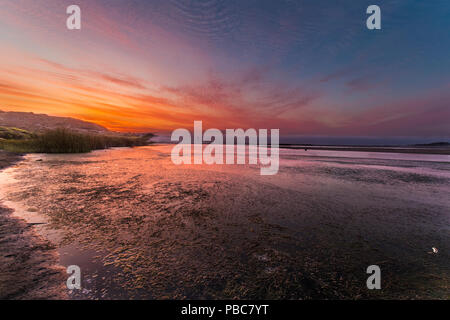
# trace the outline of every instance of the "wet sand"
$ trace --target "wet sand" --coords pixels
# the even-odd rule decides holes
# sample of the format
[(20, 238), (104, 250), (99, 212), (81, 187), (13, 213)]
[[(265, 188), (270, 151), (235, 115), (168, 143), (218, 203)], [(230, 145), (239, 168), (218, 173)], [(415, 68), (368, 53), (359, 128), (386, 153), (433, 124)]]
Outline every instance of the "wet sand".
[[(45, 239), (37, 235), (32, 225), (12, 216), (13, 210), (0, 205), (0, 299), (51, 299), (66, 298), (62, 284), (65, 278), (66, 278), (61, 267), (57, 267), (59, 262), (56, 253), (55, 246)], [(0, 151), (0, 170), (12, 165), (21, 160), (21, 156), (16, 154)]]
[[(314, 151), (314, 155), (305, 156), (302, 150), (280, 150), (280, 172), (274, 176), (260, 176), (257, 166), (174, 166), (170, 160), (170, 146), (152, 146), (140, 148), (99, 151), (83, 155), (28, 155), (19, 167), (7, 169), (0, 178), (12, 180), (2, 185), (3, 195), (20, 216), (30, 220), (42, 218), (47, 224), (34, 228), (56, 245), (60, 266), (79, 265), (82, 271), (82, 291), (67, 292), (69, 299), (187, 299), (448, 299), (450, 280), (450, 236), (449, 223), (450, 159), (428, 155), (424, 158), (390, 154), (393, 159), (371, 158), (371, 154), (334, 153)], [(367, 290), (365, 269), (372, 264), (380, 265), (382, 272), (382, 290)], [(430, 253), (432, 246), (440, 249), (438, 254)], [(55, 265), (51, 259), (46, 268)]]
[(311, 150), (319, 150), (342, 151), (371, 152), (394, 153), (419, 154), (427, 154), (446, 155), (450, 155), (450, 146), (442, 147), (418, 147), (414, 146), (408, 147), (384, 147), (372, 146), (368, 147), (364, 146), (318, 146), (296, 145), (292, 145), (286, 144), (284, 145), (280, 145), (280, 148), (304, 150), (304, 149)]
[(13, 164), (22, 159), (22, 155), (14, 153), (7, 152), (0, 150), (0, 170), (5, 168)]

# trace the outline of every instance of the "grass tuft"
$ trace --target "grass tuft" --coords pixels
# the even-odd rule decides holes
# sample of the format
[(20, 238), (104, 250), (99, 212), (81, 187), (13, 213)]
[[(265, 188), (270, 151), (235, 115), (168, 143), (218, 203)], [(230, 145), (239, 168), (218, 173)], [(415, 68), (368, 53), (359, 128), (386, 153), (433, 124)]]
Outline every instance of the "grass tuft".
[(0, 138), (0, 149), (13, 152), (26, 153), (85, 153), (93, 150), (106, 149), (112, 147), (130, 147), (147, 145), (150, 136), (127, 136), (111, 135), (89, 134), (75, 132), (62, 128), (58, 129), (49, 130), (41, 134), (30, 136), (26, 139), (16, 139), (18, 138), (8, 139)]

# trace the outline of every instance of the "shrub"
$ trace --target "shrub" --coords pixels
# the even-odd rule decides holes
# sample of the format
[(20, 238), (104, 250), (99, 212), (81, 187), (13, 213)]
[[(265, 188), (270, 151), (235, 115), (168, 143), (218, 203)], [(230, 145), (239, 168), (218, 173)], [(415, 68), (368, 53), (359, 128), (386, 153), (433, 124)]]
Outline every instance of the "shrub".
[(127, 136), (111, 135), (87, 134), (75, 132), (63, 128), (59, 129), (49, 130), (30, 139), (24, 140), (8, 140), (4, 139), (0, 140), (0, 148), (10, 151), (17, 152), (61, 153), (83, 153), (98, 149), (104, 149), (112, 147), (125, 147), (142, 146), (148, 144), (148, 136)]

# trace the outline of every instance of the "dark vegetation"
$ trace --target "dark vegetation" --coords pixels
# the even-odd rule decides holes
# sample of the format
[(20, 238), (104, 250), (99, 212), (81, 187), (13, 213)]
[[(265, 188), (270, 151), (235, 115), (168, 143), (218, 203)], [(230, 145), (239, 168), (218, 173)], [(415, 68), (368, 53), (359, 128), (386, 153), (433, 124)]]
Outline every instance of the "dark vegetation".
[(428, 147), (441, 147), (450, 146), (450, 143), (448, 142), (432, 142), (434, 143), (422, 144), (416, 144), (413, 146)]
[(149, 145), (149, 141), (153, 134), (135, 135), (131, 135), (111, 133), (100, 134), (86, 133), (81, 133), (63, 128), (53, 129), (38, 134), (34, 134), (21, 129), (0, 127), (0, 149), (13, 152), (26, 153), (82, 153), (100, 149), (106, 149), (112, 147), (128, 147)]

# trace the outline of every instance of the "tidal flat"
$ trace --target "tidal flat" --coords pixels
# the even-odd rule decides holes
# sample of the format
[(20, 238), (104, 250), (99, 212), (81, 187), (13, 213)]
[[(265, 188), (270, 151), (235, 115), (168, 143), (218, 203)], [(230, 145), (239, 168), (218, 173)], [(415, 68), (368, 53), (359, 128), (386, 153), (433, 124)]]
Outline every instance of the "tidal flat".
[[(0, 195), (5, 206), (14, 210), (12, 216), (33, 224), (33, 231), (53, 246), (43, 268), (54, 270), (72, 265), (80, 266), (82, 274), (82, 290), (60, 289), (62, 296), (71, 299), (388, 299), (450, 299), (450, 155), (435, 155), (280, 149), (280, 171), (274, 176), (261, 176), (257, 165), (174, 165), (170, 158), (171, 145), (155, 145), (130, 149), (124, 148), (94, 151), (88, 154), (29, 154), (18, 164), (0, 172)], [(381, 290), (368, 290), (366, 285), (368, 265), (378, 265), (381, 269)], [(58, 277), (45, 280), (48, 287), (59, 288), (62, 280)], [(26, 265), (27, 261), (13, 260), (10, 264)], [(40, 288), (41, 280), (36, 278), (36, 286)], [(438, 248), (438, 253), (432, 253), (432, 247)]]
[[(64, 270), (58, 263), (58, 257), (56, 251), (56, 247), (49, 241), (43, 237), (41, 237), (34, 232), (32, 223), (27, 223), (22, 219), (12, 216), (13, 210), (0, 204), (0, 299), (62, 299), (67, 298), (63, 283), (65, 279)], [(0, 151), (0, 170), (10, 166), (22, 160), (22, 155)]]

